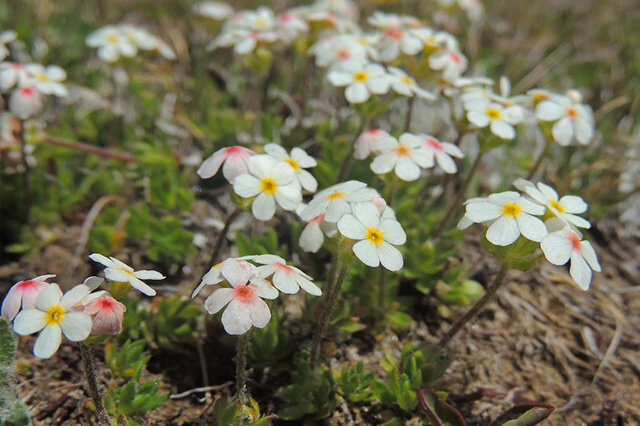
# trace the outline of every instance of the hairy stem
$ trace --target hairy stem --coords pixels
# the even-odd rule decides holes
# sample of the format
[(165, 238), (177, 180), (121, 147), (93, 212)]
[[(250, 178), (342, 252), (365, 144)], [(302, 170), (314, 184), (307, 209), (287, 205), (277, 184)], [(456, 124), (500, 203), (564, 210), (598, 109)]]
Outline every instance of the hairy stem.
[(104, 406), (100, 390), (98, 386), (96, 371), (92, 347), (83, 343), (79, 343), (79, 347), (85, 370), (85, 373), (90, 394), (94, 403), (96, 409), (99, 426), (112, 426), (112, 422), (111, 422)]
[[(331, 293), (329, 296), (316, 326), (312, 343), (309, 365), (312, 370), (315, 369), (321, 342), (322, 336), (327, 325), (332, 312), (335, 306), (338, 297), (342, 288), (342, 286), (349, 265), (343, 264), (338, 267), (340, 268), (338, 276), (332, 286)], [(338, 259), (337, 263), (341, 263)]]
[(494, 280), (486, 290), (483, 296), (460, 318), (456, 321), (446, 333), (442, 336), (438, 342), (438, 346), (444, 348), (452, 339), (468, 322), (474, 318), (495, 295), (505, 281), (505, 277), (508, 271), (508, 265), (503, 263)]
[(440, 236), (448, 224), (457, 208), (459, 207), (478, 168), (485, 151), (484, 150), (480, 150), (475, 160), (470, 169), (466, 178), (461, 187), (442, 220), (440, 222), (435, 230), (432, 238), (436, 239)]
[(238, 400), (243, 404), (247, 403), (246, 377), (247, 379), (246, 372), (247, 354), (250, 337), (251, 331), (239, 336), (237, 346), (236, 369), (236, 395)]
[(211, 264), (216, 264), (223, 243), (225, 239), (233, 221), (237, 218), (241, 211), (240, 209), (236, 209), (228, 216), (221, 231), (220, 232), (215, 242), (214, 247), (210, 261)]
[(27, 159), (28, 154), (26, 148), (24, 121), (20, 121), (20, 136), (21, 160), (23, 168), (22, 177), (25, 216), (27, 223), (31, 223), (32, 189), (31, 191), (30, 173), (30, 166)]

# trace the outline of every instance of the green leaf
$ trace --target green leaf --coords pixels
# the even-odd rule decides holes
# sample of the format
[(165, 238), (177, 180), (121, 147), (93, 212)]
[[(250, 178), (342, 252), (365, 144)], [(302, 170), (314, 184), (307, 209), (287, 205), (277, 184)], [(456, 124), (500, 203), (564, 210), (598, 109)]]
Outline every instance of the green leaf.
[(556, 407), (539, 402), (533, 401), (532, 402), (522, 403), (515, 405), (499, 416), (490, 426), (532, 426), (537, 424), (549, 417)]

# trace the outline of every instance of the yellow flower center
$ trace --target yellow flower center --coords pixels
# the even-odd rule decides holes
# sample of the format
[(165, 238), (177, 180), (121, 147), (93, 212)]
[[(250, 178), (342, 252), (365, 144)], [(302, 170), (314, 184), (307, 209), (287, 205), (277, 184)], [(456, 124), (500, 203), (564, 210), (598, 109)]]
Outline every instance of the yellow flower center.
[(328, 200), (332, 201), (338, 199), (343, 198), (345, 194), (341, 191), (337, 191), (327, 196)]
[(45, 315), (45, 322), (49, 325), (59, 325), (61, 322), (65, 314), (64, 308), (60, 305), (52, 305), (47, 311)]
[(535, 104), (537, 104), (543, 101), (548, 99), (548, 96), (543, 93), (536, 93), (532, 95), (532, 99)]
[(488, 117), (493, 120), (498, 119), (501, 117), (501, 112), (494, 108), (490, 108), (485, 111), (485, 112)]
[(565, 210), (563, 206), (558, 202), (554, 200), (553, 199), (550, 203), (551, 206), (557, 210), (561, 214), (565, 212)]
[(410, 147), (405, 144), (398, 144), (400, 145), (396, 145), (394, 148), (395, 153), (399, 156), (408, 156), (410, 153)]
[(261, 191), (269, 195), (271, 195), (275, 193), (277, 189), (277, 185), (274, 179), (269, 177), (266, 177), (262, 179), (260, 183)]
[(107, 36), (107, 41), (110, 43), (117, 43), (119, 41), (119, 37), (115, 34), (112, 34)]
[(359, 82), (364, 82), (368, 80), (369, 76), (367, 72), (361, 71), (359, 71), (355, 73), (353, 77), (354, 81)]
[(42, 81), (50, 81), (50, 79), (47, 75), (43, 74), (38, 74), (36, 77), (37, 80)]
[(402, 76), (401, 79), (404, 83), (408, 85), (412, 85), (414, 84), (412, 80), (408, 77), (406, 76)]
[(569, 106), (571, 107), (567, 107), (566, 112), (567, 116), (571, 119), (575, 119), (578, 117), (578, 113), (577, 108)]
[(256, 19), (255, 23), (258, 28), (264, 28), (268, 26), (268, 24), (267, 20), (262, 18), (257, 18), (259, 19)]
[(377, 246), (383, 242), (383, 232), (378, 229), (374, 227), (370, 227), (366, 232), (366, 239), (372, 243)]
[(296, 171), (298, 171), (300, 167), (298, 162), (295, 160), (290, 158), (286, 158), (284, 161), (291, 165), (294, 169)]
[(520, 214), (522, 210), (521, 206), (515, 203), (508, 203), (504, 205), (502, 209), (505, 216), (515, 217), (519, 215)]

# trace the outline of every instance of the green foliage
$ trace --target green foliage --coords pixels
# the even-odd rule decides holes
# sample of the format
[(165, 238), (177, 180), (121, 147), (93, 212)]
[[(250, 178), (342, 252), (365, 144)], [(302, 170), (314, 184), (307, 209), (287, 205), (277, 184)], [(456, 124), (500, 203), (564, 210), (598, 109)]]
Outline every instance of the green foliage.
[(260, 235), (249, 237), (240, 231), (236, 233), (236, 246), (240, 255), (240, 256), (260, 254), (274, 254), (286, 257), (286, 254), (288, 250), (287, 246), (279, 244), (278, 239), (278, 235), (275, 229), (271, 228), (267, 231)]
[(252, 426), (266, 426), (271, 424), (271, 416), (261, 416), (259, 406), (255, 400), (251, 398), (248, 405), (243, 407), (242, 403), (238, 400), (221, 397), (215, 403), (213, 407), (213, 415), (216, 425), (221, 426), (243, 425)]
[(290, 345), (290, 334), (283, 326), (284, 319), (279, 316), (276, 309), (274, 308), (270, 322), (263, 328), (256, 328), (251, 335), (251, 340), (249, 348), (249, 355), (253, 363), (260, 364), (274, 364), (278, 361), (288, 357), (293, 348)]
[(438, 425), (465, 426), (466, 424), (460, 412), (445, 401), (447, 396), (446, 392), (437, 392), (423, 389), (418, 391), (418, 393), (423, 410), (427, 413), (427, 417), (430, 423), (428, 424)]
[(122, 387), (115, 387), (113, 384), (109, 387), (105, 396), (105, 408), (113, 415), (119, 416), (120, 415), (131, 416), (143, 414), (154, 409), (169, 399), (169, 394), (158, 394), (159, 390), (159, 380), (153, 380), (141, 383), (140, 378), (140, 370), (138, 370), (134, 376)]
[(32, 423), (27, 411), (23, 404), (15, 397), (15, 392), (13, 388), (14, 370), (13, 365), (15, 357), (16, 345), (16, 341), (11, 328), (11, 324), (4, 319), (0, 318), (0, 426), (14, 426), (31, 425)]
[(374, 399), (373, 388), (375, 377), (375, 371), (365, 372), (363, 362), (361, 361), (356, 364), (355, 369), (345, 364), (340, 372), (335, 375), (336, 391), (344, 398), (349, 401), (354, 403), (369, 402)]
[(533, 241), (527, 239), (521, 236), (513, 244), (506, 246), (499, 246), (492, 244), (483, 236), (482, 241), (482, 245), (488, 252), (502, 263), (507, 265), (511, 268), (526, 271), (533, 268), (542, 255), (536, 253), (539, 244)]
[(317, 419), (325, 418), (333, 411), (338, 404), (338, 400), (334, 390), (334, 385), (332, 376), (330, 371), (322, 368), (312, 371), (309, 369), (308, 360), (308, 354), (305, 352), (298, 357), (296, 370), (292, 376), (292, 384), (280, 389), (277, 394), (283, 401), (283, 408), (277, 416), (284, 420), (298, 420), (304, 417), (311, 417)]
[(117, 342), (108, 342), (105, 346), (105, 361), (115, 375), (126, 378), (134, 377), (137, 373), (151, 357), (143, 354), (146, 344), (146, 340), (140, 340), (132, 341), (128, 340), (123, 344), (118, 346)]

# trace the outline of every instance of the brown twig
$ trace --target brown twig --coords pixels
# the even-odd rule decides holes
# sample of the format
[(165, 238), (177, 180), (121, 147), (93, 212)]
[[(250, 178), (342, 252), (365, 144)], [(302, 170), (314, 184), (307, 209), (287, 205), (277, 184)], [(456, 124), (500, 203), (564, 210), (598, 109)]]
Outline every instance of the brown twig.
[(46, 135), (43, 141), (57, 145), (62, 146), (80, 151), (114, 159), (125, 162), (134, 162), (135, 160), (132, 155), (119, 153), (106, 149), (97, 147), (86, 143), (71, 141), (57, 137)]

